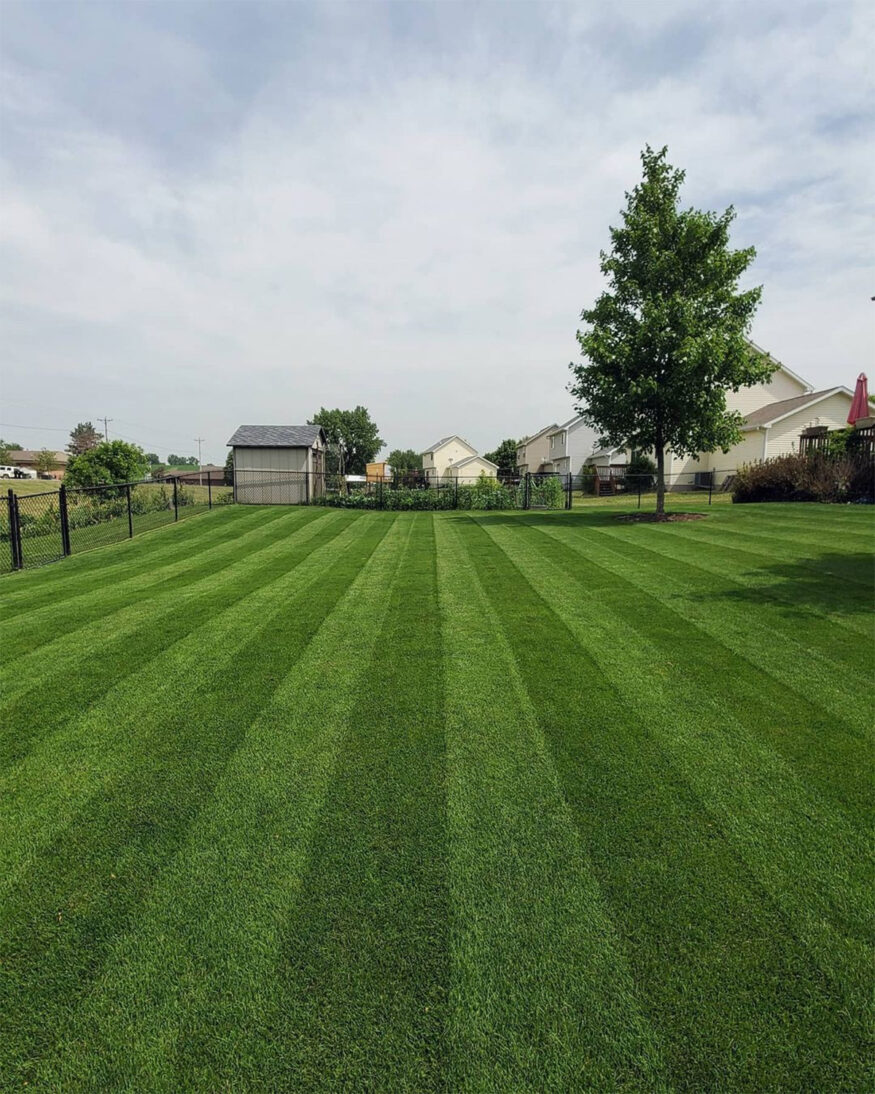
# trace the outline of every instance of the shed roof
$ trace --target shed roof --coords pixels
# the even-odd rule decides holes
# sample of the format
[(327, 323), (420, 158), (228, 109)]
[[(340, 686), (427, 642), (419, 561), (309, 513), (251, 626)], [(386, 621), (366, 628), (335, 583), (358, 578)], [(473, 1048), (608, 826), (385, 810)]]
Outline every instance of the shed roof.
[[(42, 450), (32, 450), (18, 449), (9, 451), (9, 464), (12, 465), (23, 462), (36, 462), (38, 459)], [(68, 452), (56, 450), (49, 450), (56, 461), (56, 462), (65, 464), (69, 461), (70, 457)]]
[(309, 424), (294, 426), (241, 425), (226, 444), (236, 447), (271, 447), (312, 447), (320, 436), (324, 439), (324, 432), (321, 426)]

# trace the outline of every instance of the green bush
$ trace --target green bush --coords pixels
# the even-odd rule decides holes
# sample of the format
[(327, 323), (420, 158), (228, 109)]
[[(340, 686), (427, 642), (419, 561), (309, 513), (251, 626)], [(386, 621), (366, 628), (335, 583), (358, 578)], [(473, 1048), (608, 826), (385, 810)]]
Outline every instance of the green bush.
[(649, 492), (655, 489), (657, 468), (655, 462), (647, 456), (641, 453), (635, 453), (626, 468), (626, 489), (630, 492)]
[(811, 455), (793, 454), (774, 458), (755, 464), (743, 466), (736, 475), (732, 490), (733, 502), (741, 503), (775, 501), (845, 502), (875, 500), (875, 465), (867, 459), (837, 456), (819, 452)]

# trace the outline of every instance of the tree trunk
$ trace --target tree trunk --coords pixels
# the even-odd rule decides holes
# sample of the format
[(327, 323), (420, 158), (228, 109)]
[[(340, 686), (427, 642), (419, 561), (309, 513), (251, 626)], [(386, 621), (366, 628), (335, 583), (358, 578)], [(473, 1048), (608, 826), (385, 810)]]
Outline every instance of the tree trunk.
[(656, 431), (656, 452), (657, 474), (656, 513), (660, 516), (664, 515), (665, 511), (664, 450), (663, 434), (660, 426)]

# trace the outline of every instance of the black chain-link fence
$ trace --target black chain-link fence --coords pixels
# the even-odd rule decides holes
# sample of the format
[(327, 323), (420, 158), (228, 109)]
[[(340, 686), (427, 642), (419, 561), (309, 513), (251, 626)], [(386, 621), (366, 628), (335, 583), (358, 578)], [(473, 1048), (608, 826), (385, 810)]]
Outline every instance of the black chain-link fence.
[(208, 481), (203, 485), (184, 484), (171, 480), (160, 482), (146, 480), (130, 483), (70, 489), (23, 495), (10, 490), (0, 510), (0, 571), (28, 568), (55, 561), (66, 556), (109, 544), (233, 501), (233, 488)]
[(307, 504), (343, 508), (396, 511), (472, 509), (479, 510), (506, 510), (544, 508), (561, 509), (570, 507), (572, 482), (569, 477), (551, 473), (526, 475), (520, 478), (501, 480), (488, 476), (445, 476), (439, 479), (430, 479), (422, 475), (405, 475), (390, 479), (370, 479), (366, 476), (346, 476), (321, 472), (266, 470), (236, 470), (234, 491), (236, 503), (262, 505), (292, 505)]

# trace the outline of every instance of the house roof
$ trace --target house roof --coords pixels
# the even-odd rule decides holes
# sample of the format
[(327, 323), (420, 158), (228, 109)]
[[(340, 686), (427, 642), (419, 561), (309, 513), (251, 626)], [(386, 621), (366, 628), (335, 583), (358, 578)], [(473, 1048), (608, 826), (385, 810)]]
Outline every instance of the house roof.
[(497, 469), (498, 465), (482, 456), (478, 455), (473, 455), (457, 462), (452, 466), (458, 468), (475, 461), (479, 461)]
[(747, 341), (748, 345), (761, 355), (766, 357), (776, 364), (778, 370), (783, 372), (811, 392), (812, 386), (809, 382), (794, 372), (765, 349), (749, 339)]
[(559, 433), (568, 429), (572, 426), (582, 421), (583, 419), (582, 415), (575, 415), (574, 417), (550, 430), (551, 435)]
[(518, 449), (531, 443), (545, 434), (551, 433), (558, 428), (557, 423), (554, 422), (535, 433), (522, 439), (517, 446)]
[[(16, 450), (11, 450), (9, 454), (9, 461), (10, 465), (22, 462), (36, 462), (40, 454), (40, 450), (29, 450), (20, 449)], [(57, 463), (67, 463), (70, 458), (69, 453), (62, 451), (50, 450)]]
[(434, 452), (450, 441), (457, 440), (470, 449), (472, 453), (476, 453), (476, 449), (468, 442), (463, 438), (458, 435), (450, 435), (443, 438), (431, 446), (423, 450), (421, 454), (424, 455)]
[(787, 416), (816, 403), (831, 395), (838, 393), (844, 393), (851, 397), (852, 393), (841, 385), (831, 388), (805, 394), (787, 399), (774, 402), (761, 407), (747, 415), (742, 426), (742, 430), (750, 430), (769, 426)]
[(324, 432), (321, 426), (309, 424), (296, 426), (241, 425), (227, 442), (228, 446), (242, 447), (312, 447), (320, 436), (324, 439)]

